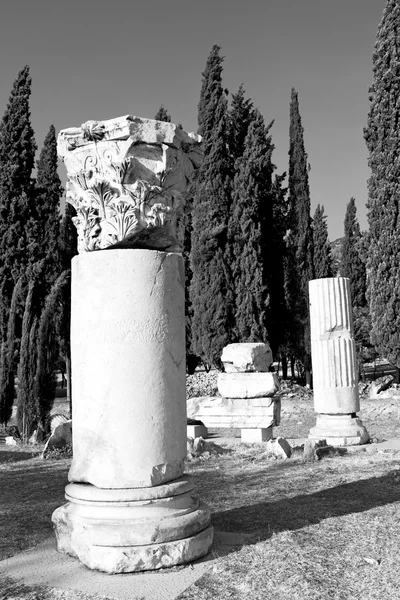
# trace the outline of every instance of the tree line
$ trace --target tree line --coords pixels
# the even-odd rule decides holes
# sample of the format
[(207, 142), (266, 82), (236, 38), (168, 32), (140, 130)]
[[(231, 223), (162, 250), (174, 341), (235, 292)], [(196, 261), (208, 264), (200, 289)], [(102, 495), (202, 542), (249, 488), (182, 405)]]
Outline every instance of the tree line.
[[(67, 366), (68, 380), (70, 375), (69, 338), (70, 265), (71, 258), (76, 252), (76, 234), (71, 219), (73, 209), (66, 208), (65, 216), (61, 218), (59, 207), (63, 191), (57, 169), (56, 128), (50, 126), (38, 159), (35, 164), (36, 144), (32, 127), (29, 103), (31, 92), (31, 79), (29, 67), (25, 66), (16, 77), (0, 127), (0, 423), (7, 423), (10, 419), (15, 399), (17, 400), (17, 416), (19, 432), (26, 441), (36, 429), (40, 440), (48, 433), (50, 412), (54, 399), (56, 383), (55, 371), (61, 355)], [(32, 174), (36, 166), (36, 177)]]

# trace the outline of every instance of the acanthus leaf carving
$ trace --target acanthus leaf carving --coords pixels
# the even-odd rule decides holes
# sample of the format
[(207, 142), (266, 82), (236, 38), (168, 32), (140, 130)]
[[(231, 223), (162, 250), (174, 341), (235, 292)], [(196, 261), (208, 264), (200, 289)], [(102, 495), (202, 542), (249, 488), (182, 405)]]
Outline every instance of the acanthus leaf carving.
[[(122, 117), (115, 120), (115, 127), (112, 121), (102, 123), (90, 121), (80, 128), (74, 128), (61, 132), (59, 136), (59, 154), (66, 164), (69, 177), (66, 200), (75, 207), (77, 214), (74, 221), (78, 231), (78, 251), (82, 252), (116, 247), (142, 247), (163, 250), (180, 250), (183, 242), (181, 220), (184, 209), (185, 193), (190, 185), (195, 169), (199, 166), (200, 138), (191, 137), (180, 130), (178, 136), (186, 136), (187, 141), (179, 143), (175, 146), (156, 142), (153, 129), (158, 131), (160, 122), (130, 117), (135, 124), (134, 134), (131, 127), (124, 130), (124, 122)], [(174, 140), (174, 125), (162, 123), (162, 127), (168, 127), (163, 136)], [(143, 120), (142, 133), (145, 132), (149, 140), (134, 141)], [(118, 139), (110, 139), (113, 131), (117, 131)], [(190, 157), (191, 153), (197, 157), (194, 163)]]

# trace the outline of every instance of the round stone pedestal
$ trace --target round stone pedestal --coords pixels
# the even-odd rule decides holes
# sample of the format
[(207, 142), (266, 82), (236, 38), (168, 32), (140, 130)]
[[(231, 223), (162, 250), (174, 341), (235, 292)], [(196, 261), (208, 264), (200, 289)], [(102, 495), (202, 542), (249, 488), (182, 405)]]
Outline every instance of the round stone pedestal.
[(317, 414), (316, 426), (310, 430), (309, 438), (315, 440), (326, 439), (327, 444), (335, 446), (360, 445), (369, 442), (369, 435), (361, 420), (357, 417), (353, 417), (349, 414), (343, 415), (327, 415)]
[(66, 486), (66, 499), (70, 502), (54, 511), (52, 518), (56, 530), (58, 550), (76, 557), (89, 568), (111, 573), (118, 573), (140, 571), (172, 566), (194, 560), (208, 553), (213, 539), (213, 529), (210, 523), (210, 511), (204, 504), (192, 496), (193, 485), (189, 477), (182, 477), (168, 484), (147, 488), (125, 489), (101, 489), (89, 484), (70, 484)]

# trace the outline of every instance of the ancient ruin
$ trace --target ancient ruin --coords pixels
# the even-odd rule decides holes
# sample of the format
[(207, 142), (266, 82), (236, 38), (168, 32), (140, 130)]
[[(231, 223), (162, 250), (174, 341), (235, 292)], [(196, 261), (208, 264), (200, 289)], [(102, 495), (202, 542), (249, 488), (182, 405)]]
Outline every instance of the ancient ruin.
[(184, 264), (180, 251), (183, 235), (184, 197), (201, 157), (198, 137), (188, 135), (173, 124), (129, 116), (103, 122), (89, 122), (80, 127), (62, 131), (59, 136), (59, 155), (66, 165), (69, 177), (67, 199), (76, 209), (80, 254), (72, 260), (71, 347), (73, 382), (73, 460), (66, 489), (67, 503), (53, 513), (59, 551), (75, 556), (88, 567), (111, 573), (129, 572), (166, 567), (190, 561), (208, 553), (213, 537), (209, 509), (193, 496), (193, 483), (184, 473), (184, 460), (186, 456), (186, 404)]
[(278, 374), (269, 371), (272, 361), (272, 354), (268, 344), (260, 343), (237, 343), (229, 345), (223, 349), (221, 358), (226, 372), (219, 374), (217, 383), (220, 396), (196, 397), (189, 399), (187, 403), (188, 417), (202, 420), (207, 427), (228, 428), (241, 428), (241, 438), (243, 442), (260, 442), (272, 439), (273, 427), (279, 425), (280, 419), (280, 399), (275, 396), (279, 388)]
[(356, 445), (366, 443), (370, 437), (357, 414), (360, 409), (358, 385), (358, 371), (355, 342), (353, 334), (353, 322), (349, 279), (341, 277), (313, 280), (309, 282), (312, 366), (314, 394), (314, 406), (317, 417), (316, 426), (311, 429), (309, 437), (313, 439), (325, 439), (329, 445)]

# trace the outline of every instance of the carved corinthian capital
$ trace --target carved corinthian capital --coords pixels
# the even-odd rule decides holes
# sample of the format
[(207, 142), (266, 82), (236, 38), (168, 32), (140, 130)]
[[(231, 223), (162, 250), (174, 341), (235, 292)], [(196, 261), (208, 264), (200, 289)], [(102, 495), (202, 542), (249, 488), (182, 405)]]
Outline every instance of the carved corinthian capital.
[(61, 131), (58, 138), (58, 153), (68, 172), (66, 199), (76, 210), (77, 216), (73, 218), (78, 231), (78, 251), (82, 252), (115, 247), (123, 247), (178, 251), (182, 248), (184, 231), (183, 220), (185, 196), (189, 189), (195, 170), (200, 166), (202, 158), (201, 137), (195, 134), (188, 134), (174, 124), (129, 115), (106, 121), (89, 121), (76, 128), (71, 128)]

